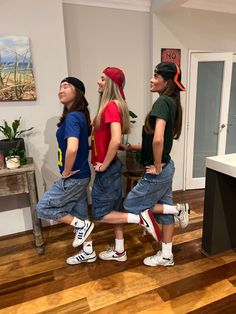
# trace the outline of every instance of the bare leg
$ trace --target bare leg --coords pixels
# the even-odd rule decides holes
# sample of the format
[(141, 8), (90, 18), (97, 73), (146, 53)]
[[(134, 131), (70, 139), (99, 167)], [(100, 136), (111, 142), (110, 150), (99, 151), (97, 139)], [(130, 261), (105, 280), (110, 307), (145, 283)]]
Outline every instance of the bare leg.
[(115, 239), (124, 239), (123, 230), (123, 225), (121, 224), (117, 225), (114, 226)]
[(73, 220), (74, 217), (71, 215), (69, 214), (65, 216), (58, 219), (59, 222), (64, 222), (62, 223), (69, 224), (70, 225)]
[(101, 222), (111, 224), (120, 224), (127, 223), (128, 221), (128, 214), (126, 213), (114, 211), (111, 211), (111, 212), (104, 216), (100, 221)]
[(169, 224), (167, 225), (162, 225), (162, 242), (164, 243), (168, 243), (172, 242), (173, 235), (174, 229), (174, 224)]
[(93, 236), (89, 235), (86, 240), (86, 242), (91, 242), (92, 241), (92, 237)]
[(163, 205), (161, 204), (156, 204), (153, 209), (153, 213), (159, 214), (163, 214)]

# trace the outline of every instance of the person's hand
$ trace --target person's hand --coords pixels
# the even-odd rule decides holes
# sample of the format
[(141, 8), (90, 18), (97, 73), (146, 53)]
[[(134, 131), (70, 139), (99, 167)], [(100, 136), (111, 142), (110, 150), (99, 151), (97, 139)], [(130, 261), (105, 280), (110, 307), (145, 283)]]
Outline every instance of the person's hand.
[(62, 179), (66, 179), (72, 176), (81, 170), (79, 169), (77, 170), (68, 172), (64, 171), (63, 172), (61, 177)]
[(104, 163), (97, 162), (94, 166), (95, 173), (96, 172), (102, 172), (106, 171), (107, 168), (102, 164)]
[(120, 145), (119, 149), (123, 151), (130, 151), (132, 146), (132, 145), (128, 143), (126, 144), (120, 144)]
[(146, 166), (146, 173), (149, 174), (153, 174), (157, 175), (161, 173), (162, 171), (162, 166), (161, 164), (159, 166), (155, 165), (152, 165)]

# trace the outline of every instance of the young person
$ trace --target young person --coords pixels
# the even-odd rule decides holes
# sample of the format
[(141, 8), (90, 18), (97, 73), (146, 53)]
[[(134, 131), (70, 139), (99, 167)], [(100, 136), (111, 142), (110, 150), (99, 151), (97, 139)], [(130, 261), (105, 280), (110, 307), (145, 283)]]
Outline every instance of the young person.
[[(180, 225), (183, 229), (188, 225), (189, 219), (189, 206), (187, 203), (183, 204), (172, 205), (172, 181), (174, 173), (174, 164), (170, 156), (173, 140), (180, 137), (182, 125), (182, 109), (180, 99), (180, 91), (185, 91), (184, 87), (181, 83), (181, 72), (179, 68), (175, 63), (167, 62), (162, 62), (155, 67), (153, 79), (151, 79), (150, 90), (153, 93), (159, 93), (160, 97), (155, 102), (151, 110), (148, 114), (146, 118), (142, 134), (141, 160), (142, 164), (146, 166), (146, 171), (144, 176), (127, 196), (124, 202), (124, 208), (129, 212), (138, 213), (145, 208), (151, 208), (158, 223), (162, 224), (162, 248), (156, 255), (148, 257), (144, 259), (144, 264), (150, 266), (156, 266), (161, 265), (166, 266), (170, 266), (174, 265), (172, 249), (172, 242), (174, 227), (174, 217), (179, 221)], [(138, 149), (138, 146), (133, 147), (129, 144), (126, 149)]]
[[(174, 173), (174, 164), (171, 159), (170, 154), (174, 138), (179, 138), (181, 132), (182, 120), (182, 110), (180, 102), (180, 91), (185, 90), (181, 82), (181, 73), (179, 67), (173, 63), (162, 63), (157, 65), (154, 71), (154, 76), (151, 80), (150, 92), (157, 92), (161, 95), (154, 104), (145, 121), (142, 136), (142, 145), (123, 145), (123, 149), (137, 150), (141, 150), (142, 164), (147, 168), (143, 177), (127, 196), (124, 202), (124, 208), (129, 213), (124, 213), (112, 211), (103, 217), (101, 221), (112, 224), (117, 223), (137, 223), (144, 227), (156, 240), (160, 240), (161, 236), (159, 228), (155, 221), (153, 212), (158, 223), (162, 224), (162, 250), (158, 252), (155, 256), (149, 257), (144, 260), (145, 265), (153, 266), (162, 265), (167, 266), (174, 265), (172, 250), (172, 241), (174, 226), (174, 219), (179, 220), (180, 225), (183, 229), (188, 225), (189, 215), (189, 208), (188, 204), (178, 204), (172, 207), (172, 181)], [(123, 255), (119, 255), (116, 248), (99, 253), (99, 258), (106, 260), (113, 260), (122, 261), (127, 260), (122, 256), (126, 255), (124, 250)]]
[[(113, 219), (111, 223), (116, 225), (114, 226), (115, 236), (115, 244), (114, 249), (103, 252), (99, 254), (100, 259), (108, 260), (127, 261), (126, 251), (124, 249), (124, 240), (122, 224), (127, 222), (126, 213), (119, 212), (122, 206), (122, 164), (117, 155), (118, 150), (120, 146), (122, 134), (127, 134), (130, 130), (129, 114), (123, 89), (125, 82), (125, 76), (121, 69), (114, 67), (108, 67), (102, 73), (98, 83), (98, 91), (100, 95), (99, 106), (98, 111), (93, 123), (92, 147), (92, 163), (96, 173), (92, 191), (92, 211), (94, 220), (110, 223), (110, 216), (117, 215), (122, 217), (117, 220)], [(148, 231), (153, 233), (154, 226), (148, 215), (148, 210), (140, 215), (129, 214), (135, 217), (135, 223), (141, 223), (145, 227), (145, 221), (149, 224)], [(83, 262), (90, 262), (90, 256), (82, 250), (79, 253), (71, 257), (71, 261), (75, 264)], [(87, 240), (92, 242), (91, 236)]]
[[(71, 225), (75, 231), (75, 236), (72, 246), (77, 247), (83, 243), (84, 250), (91, 251), (91, 244), (84, 242), (94, 228), (94, 224), (88, 220), (87, 188), (89, 183), (91, 174), (88, 162), (88, 155), (89, 151), (88, 138), (90, 134), (90, 116), (88, 108), (88, 103), (85, 97), (85, 88), (83, 82), (74, 77), (67, 77), (61, 81), (58, 95), (60, 100), (64, 107), (62, 115), (59, 121), (56, 136), (58, 144), (58, 164), (61, 176), (43, 196), (37, 204), (37, 213), (39, 218), (46, 219), (51, 219)], [(96, 257), (94, 252), (93, 258), (95, 261)]]

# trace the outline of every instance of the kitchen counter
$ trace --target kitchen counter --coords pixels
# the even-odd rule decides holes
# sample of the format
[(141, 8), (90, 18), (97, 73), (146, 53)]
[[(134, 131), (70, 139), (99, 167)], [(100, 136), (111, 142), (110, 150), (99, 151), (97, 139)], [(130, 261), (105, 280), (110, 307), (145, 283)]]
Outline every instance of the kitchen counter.
[(229, 250), (236, 250), (236, 154), (229, 154), (227, 155), (222, 155), (206, 158), (206, 179), (205, 192), (204, 209), (203, 226), (202, 249), (207, 255), (211, 255)]
[(220, 156), (208, 157), (206, 159), (206, 167), (208, 168), (233, 177), (236, 178), (236, 152), (235, 154), (219, 155)]

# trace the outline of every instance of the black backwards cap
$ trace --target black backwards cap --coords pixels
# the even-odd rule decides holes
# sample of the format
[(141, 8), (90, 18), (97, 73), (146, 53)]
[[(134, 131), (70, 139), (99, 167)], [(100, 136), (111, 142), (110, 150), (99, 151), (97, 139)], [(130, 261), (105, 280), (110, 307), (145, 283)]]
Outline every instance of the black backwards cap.
[(83, 83), (83, 82), (78, 79), (74, 77), (67, 77), (61, 81), (61, 83), (66, 82), (72, 85), (77, 88), (84, 94), (85, 94), (85, 87)]
[(160, 74), (165, 80), (169, 80), (169, 79), (173, 80), (173, 81), (179, 89), (181, 91), (185, 91), (185, 87), (182, 85), (181, 80), (181, 71), (178, 65), (172, 62), (161, 62), (156, 66), (154, 70), (154, 74)]

